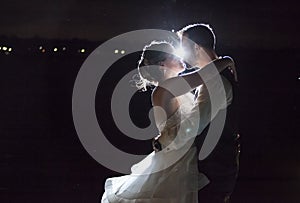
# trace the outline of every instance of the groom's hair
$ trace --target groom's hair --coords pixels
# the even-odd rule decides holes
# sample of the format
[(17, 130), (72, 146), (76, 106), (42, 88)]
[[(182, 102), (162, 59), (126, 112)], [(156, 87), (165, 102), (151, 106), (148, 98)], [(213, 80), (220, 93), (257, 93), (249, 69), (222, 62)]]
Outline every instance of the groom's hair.
[(215, 50), (216, 38), (214, 33), (211, 27), (207, 24), (203, 24), (197, 23), (199, 24), (192, 24), (185, 27), (179, 31), (177, 32), (182, 35), (182, 36), (187, 34), (189, 39), (196, 43), (200, 46), (210, 49)]

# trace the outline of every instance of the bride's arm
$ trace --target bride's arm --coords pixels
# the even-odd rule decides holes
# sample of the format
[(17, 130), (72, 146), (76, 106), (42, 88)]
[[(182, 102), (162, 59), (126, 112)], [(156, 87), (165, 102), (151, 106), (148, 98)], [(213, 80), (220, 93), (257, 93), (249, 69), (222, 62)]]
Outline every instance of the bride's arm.
[[(211, 79), (228, 67), (233, 67), (234, 69), (234, 62), (232, 58), (227, 56), (228, 57), (224, 57), (221, 59), (217, 59), (211, 62), (199, 70), (180, 76), (171, 78), (165, 81), (159, 85), (156, 89), (159, 91), (159, 89), (164, 89), (164, 96), (166, 100), (170, 100), (175, 97), (182, 95), (196, 88), (205, 82)], [(217, 71), (214, 69), (216, 67)]]
[[(228, 56), (225, 56), (225, 57), (211, 61), (211, 62), (199, 70), (180, 76), (189, 84), (190, 88), (190, 90), (186, 92), (182, 93), (183, 94), (184, 94), (196, 88), (205, 82), (203, 80), (204, 78), (206, 82), (216, 76), (216, 74), (220, 73), (221, 72), (225, 69), (229, 67), (234, 67), (234, 62), (232, 58)], [(211, 70), (215, 70), (213, 69), (216, 68), (218, 72)], [(201, 77), (202, 75), (203, 79)], [(171, 77), (170, 81), (172, 79)], [(175, 82), (177, 81), (172, 81)]]

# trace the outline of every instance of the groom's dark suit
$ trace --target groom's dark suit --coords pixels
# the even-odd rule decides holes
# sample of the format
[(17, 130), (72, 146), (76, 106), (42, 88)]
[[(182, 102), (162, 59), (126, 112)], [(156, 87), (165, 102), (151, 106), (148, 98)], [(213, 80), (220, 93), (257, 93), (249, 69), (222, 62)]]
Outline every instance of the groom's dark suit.
[[(206, 187), (199, 191), (199, 202), (204, 203), (211, 203), (228, 202), (230, 196), (234, 188), (238, 172), (239, 166), (239, 154), (240, 150), (238, 130), (237, 124), (238, 120), (237, 113), (238, 115), (237, 108), (238, 99), (237, 96), (237, 88), (238, 84), (234, 79), (233, 73), (227, 68), (220, 75), (224, 77), (230, 82), (232, 93), (232, 97), (231, 102), (226, 108), (226, 116), (225, 125), (223, 131), (219, 140), (216, 146), (209, 156), (202, 161), (198, 160), (198, 167), (200, 172), (205, 174), (209, 178), (210, 182)], [(196, 137), (195, 141), (198, 151), (198, 155), (201, 148), (209, 128), (210, 123), (202, 132), (201, 134)], [(224, 109), (218, 112), (215, 117), (211, 122), (213, 122), (223, 113)]]

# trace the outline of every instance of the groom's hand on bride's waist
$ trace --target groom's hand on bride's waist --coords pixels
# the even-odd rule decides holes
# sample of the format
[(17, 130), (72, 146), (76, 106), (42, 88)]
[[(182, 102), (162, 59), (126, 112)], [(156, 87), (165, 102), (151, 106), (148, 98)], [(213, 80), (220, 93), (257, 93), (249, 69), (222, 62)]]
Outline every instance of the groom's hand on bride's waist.
[(161, 135), (159, 133), (159, 135), (153, 138), (152, 141), (152, 146), (154, 151), (157, 152), (161, 151), (162, 150), (162, 146), (160, 142), (159, 143), (159, 139)]

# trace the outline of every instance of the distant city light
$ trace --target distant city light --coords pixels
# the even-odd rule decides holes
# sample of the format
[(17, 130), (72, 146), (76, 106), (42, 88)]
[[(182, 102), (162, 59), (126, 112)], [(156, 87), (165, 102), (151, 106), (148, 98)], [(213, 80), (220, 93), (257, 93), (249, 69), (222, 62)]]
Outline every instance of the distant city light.
[(66, 49), (66, 47), (63, 47), (63, 51), (67, 50)]
[(7, 47), (5, 46), (1, 48), (5, 51), (7, 50)]
[(85, 52), (85, 49), (81, 49), (80, 52), (83, 53)]
[[(46, 51), (46, 50), (43, 46), (39, 46), (39, 50), (43, 53), (47, 52)], [(54, 49), (54, 51), (55, 51), (55, 50)]]
[(2, 50), (2, 47), (0, 45), (0, 50)]
[(12, 48), (9, 48), (8, 51), (11, 52), (12, 50)]
[(121, 54), (125, 54), (125, 50), (123, 50), (122, 49)]
[(298, 80), (300, 80), (300, 77), (298, 77)]
[(175, 30), (173, 29), (170, 31), (175, 32)]
[(119, 53), (119, 50), (117, 48), (114, 52), (115, 54)]
[(59, 49), (55, 47), (53, 50), (55, 51), (53, 52), (57, 52), (58, 50)]

